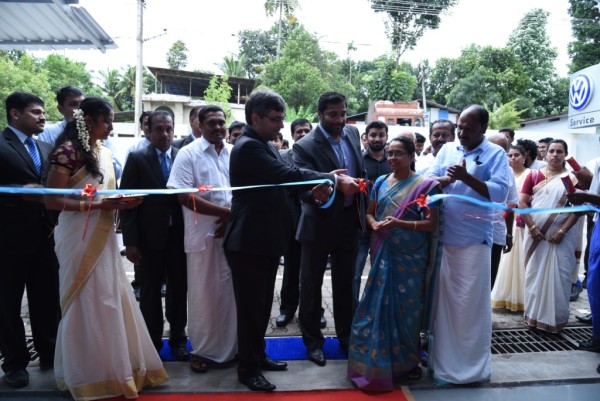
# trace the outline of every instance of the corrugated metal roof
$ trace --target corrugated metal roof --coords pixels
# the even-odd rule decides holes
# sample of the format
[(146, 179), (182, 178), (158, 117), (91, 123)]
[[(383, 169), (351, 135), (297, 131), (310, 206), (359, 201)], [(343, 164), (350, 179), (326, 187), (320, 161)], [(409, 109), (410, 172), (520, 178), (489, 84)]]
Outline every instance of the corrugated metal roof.
[(7, 50), (46, 50), (70, 48), (86, 49), (95, 48), (104, 52), (109, 48), (116, 48), (116, 44), (83, 7), (73, 7), (71, 4), (78, 4), (79, 0), (0, 0), (0, 49)]

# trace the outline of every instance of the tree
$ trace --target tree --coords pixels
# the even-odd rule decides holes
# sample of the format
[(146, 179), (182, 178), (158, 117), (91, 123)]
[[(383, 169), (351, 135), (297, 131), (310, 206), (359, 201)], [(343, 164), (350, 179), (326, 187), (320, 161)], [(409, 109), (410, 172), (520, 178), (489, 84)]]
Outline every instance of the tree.
[(99, 72), (103, 81), (100, 88), (104, 94), (112, 104), (115, 111), (123, 111), (123, 106), (120, 97), (119, 93), (121, 89), (120, 84), (121, 79), (121, 75), (119, 71), (115, 69), (107, 69), (109, 70)]
[(265, 12), (267, 16), (272, 16), (276, 13), (282, 13), (287, 18), (291, 17), (298, 6), (298, 0), (266, 0), (264, 4)]
[(554, 82), (559, 79), (554, 66), (554, 61), (558, 55), (556, 48), (552, 47), (547, 31), (547, 20), (549, 13), (541, 9), (533, 9), (526, 13), (510, 36), (507, 47), (512, 50), (523, 65), (525, 72), (531, 79), (531, 86), (522, 96), (532, 104), (525, 117), (533, 117), (547, 115), (552, 112), (551, 100), (558, 96), (568, 97), (568, 93), (555, 93), (556, 86)]
[(388, 38), (393, 49), (396, 55), (396, 63), (404, 52), (414, 48), (419, 40), (427, 29), (438, 29), (441, 20), (440, 14), (456, 4), (459, 0), (421, 0), (417, 2), (413, 1), (399, 1), (393, 2), (394, 7), (389, 8), (391, 2), (388, 0), (371, 0), (372, 8), (377, 12), (386, 12), (388, 16), (385, 26)]
[(499, 105), (498, 104), (494, 104), (492, 109), (489, 108), (487, 104), (484, 103), (484, 107), (489, 110), (489, 119), (488, 128), (493, 129), (500, 129), (506, 127), (515, 129), (519, 128), (519, 121), (521, 120), (521, 116), (526, 110), (516, 110), (517, 98), (507, 103)]
[(41, 63), (41, 67), (47, 71), (47, 75), (51, 90), (56, 93), (62, 87), (69, 85), (79, 87), (86, 96), (99, 96), (101, 92), (100, 88), (92, 82), (92, 77), (86, 68), (86, 64), (82, 62), (75, 62), (64, 56), (57, 54), (50, 54)]
[(224, 56), (223, 62), (217, 65), (224, 74), (229, 76), (234, 77), (246, 78), (245, 63), (245, 58), (243, 55), (235, 59), (233, 55), (231, 56)]
[(204, 99), (207, 104), (214, 104), (220, 106), (224, 111), (228, 123), (232, 121), (232, 112), (229, 104), (229, 100), (231, 96), (232, 89), (228, 83), (228, 76), (226, 75), (220, 76), (214, 75), (209, 82), (209, 85), (204, 93)]
[(417, 78), (410, 72), (411, 65), (406, 63), (402, 65), (398, 65), (395, 60), (388, 56), (378, 58), (375, 63), (377, 67), (376, 70), (371, 73), (367, 79), (368, 96), (371, 101), (378, 100), (401, 101), (407, 101), (412, 100), (413, 93), (418, 84)]
[(176, 40), (172, 45), (169, 50), (167, 54), (167, 62), (170, 69), (174, 69), (179, 70), (185, 68), (187, 64), (187, 54), (188, 50), (185, 44), (182, 40)]
[[(49, 121), (58, 121), (61, 117), (56, 107), (55, 93), (51, 90), (45, 70), (39, 68), (39, 64), (26, 53), (21, 54), (15, 62), (11, 54), (4, 53), (0, 55), (0, 99), (6, 99), (8, 95), (15, 91), (19, 91), (33, 93), (42, 99), (45, 103), (46, 117)], [(7, 125), (6, 114), (4, 111), (0, 115), (0, 126), (4, 127)]]
[(569, 14), (571, 18), (572, 31), (575, 41), (569, 43), (568, 52), (571, 59), (570, 72), (573, 73), (587, 67), (600, 63), (600, 12), (597, 6), (596, 0), (570, 0)]
[[(239, 57), (244, 59), (244, 68), (249, 78), (254, 78), (263, 72), (265, 65), (269, 62), (276, 59), (277, 52), (278, 30), (278, 25), (273, 25), (268, 31), (256, 30), (245, 30), (238, 32), (239, 53)], [(299, 25), (295, 20), (282, 25), (281, 40), (281, 46), (285, 47), (289, 33)]]

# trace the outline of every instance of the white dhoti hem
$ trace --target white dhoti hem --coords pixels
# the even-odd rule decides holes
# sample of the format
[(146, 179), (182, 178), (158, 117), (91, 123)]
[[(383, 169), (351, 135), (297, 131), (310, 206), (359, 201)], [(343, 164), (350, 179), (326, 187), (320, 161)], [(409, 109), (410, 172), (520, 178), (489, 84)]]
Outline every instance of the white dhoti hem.
[(434, 317), (433, 345), (431, 349), (430, 362), (435, 381), (462, 384), (490, 381), (491, 375), (491, 348), (492, 326), (490, 298), (491, 264), (491, 248), (486, 245), (474, 245), (462, 247), (444, 245), (439, 275), (436, 284), (436, 294), (437, 306)]
[(237, 353), (237, 319), (236, 308), (231, 271), (227, 263), (223, 250), (223, 240), (209, 235), (206, 239), (206, 246), (203, 251), (187, 253), (188, 312), (188, 334), (192, 347), (192, 354), (217, 363), (221, 363), (231, 361)]

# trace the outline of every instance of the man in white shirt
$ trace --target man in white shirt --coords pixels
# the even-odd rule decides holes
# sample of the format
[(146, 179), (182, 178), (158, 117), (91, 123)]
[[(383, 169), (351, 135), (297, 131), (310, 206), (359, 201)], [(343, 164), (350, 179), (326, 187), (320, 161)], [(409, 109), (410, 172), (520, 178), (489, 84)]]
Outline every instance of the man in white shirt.
[[(231, 211), (231, 190), (179, 195), (179, 201), (182, 206), (184, 217), (184, 245), (187, 258), (188, 301), (188, 333), (192, 348), (190, 356), (190, 367), (194, 372), (205, 373), (210, 365), (225, 363), (234, 360), (237, 350), (237, 322), (236, 306), (231, 271), (224, 254), (223, 243), (223, 236)], [(223, 143), (227, 130), (224, 110), (217, 106), (207, 105), (198, 112), (198, 121), (202, 135), (180, 150), (172, 168), (167, 188), (195, 188), (201, 185), (217, 187), (229, 187), (229, 158), (231, 145)]]

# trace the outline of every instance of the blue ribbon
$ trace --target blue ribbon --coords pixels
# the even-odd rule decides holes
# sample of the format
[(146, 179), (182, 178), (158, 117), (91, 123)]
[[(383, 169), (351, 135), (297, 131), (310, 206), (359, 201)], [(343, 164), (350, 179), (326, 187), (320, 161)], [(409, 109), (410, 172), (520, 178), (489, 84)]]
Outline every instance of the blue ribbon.
[[(518, 214), (543, 214), (564, 213), (587, 212), (595, 212), (600, 213), (600, 208), (589, 205), (583, 205), (560, 208), (527, 208), (521, 209), (509, 207), (503, 204), (481, 200), (464, 195), (454, 194), (439, 194), (428, 197), (428, 204), (435, 203), (448, 198), (456, 198), (477, 205), (498, 210), (512, 212)], [(18, 187), (0, 187), (0, 193), (15, 194), (42, 195), (53, 195), (82, 196), (83, 189), (30, 188)], [(94, 193), (97, 195), (116, 195), (120, 194), (125, 195), (143, 194), (154, 195), (167, 195), (199, 192), (198, 188), (187, 188), (183, 189), (133, 189), (111, 190), (99, 190)], [(309, 185), (316, 185), (328, 182), (334, 185), (329, 179), (320, 179), (307, 181), (276, 184), (253, 185), (249, 186), (233, 187), (216, 187), (206, 191), (231, 191), (261, 188)], [(330, 207), (335, 196), (335, 191), (329, 201), (320, 207), (325, 208)]]

